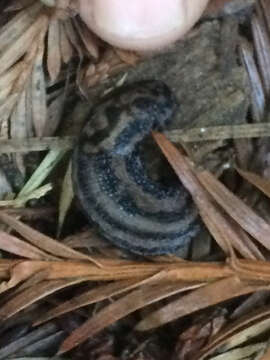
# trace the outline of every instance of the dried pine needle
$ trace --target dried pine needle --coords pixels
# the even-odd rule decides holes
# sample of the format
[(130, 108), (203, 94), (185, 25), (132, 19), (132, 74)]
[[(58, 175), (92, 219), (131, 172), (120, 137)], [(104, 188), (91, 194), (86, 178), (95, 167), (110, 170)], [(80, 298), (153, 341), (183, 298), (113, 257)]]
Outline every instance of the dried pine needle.
[(231, 125), (222, 126), (218, 126), (198, 128), (194, 128), (182, 130), (176, 130), (166, 131), (165, 134), (171, 142), (194, 142), (216, 140), (236, 139), (247, 138), (253, 138), (270, 137), (270, 123), (257, 123), (255, 124)]
[(58, 226), (57, 231), (57, 238), (60, 235), (65, 218), (70, 206), (74, 196), (72, 184), (72, 164), (70, 160), (62, 185), (62, 186), (59, 204)]
[(63, 151), (71, 149), (74, 145), (75, 139), (74, 137), (43, 137), (41, 138), (37, 137), (33, 137), (35, 138), (15, 139), (0, 140), (0, 153), (23, 153), (37, 151), (44, 151), (48, 150), (55, 151)]

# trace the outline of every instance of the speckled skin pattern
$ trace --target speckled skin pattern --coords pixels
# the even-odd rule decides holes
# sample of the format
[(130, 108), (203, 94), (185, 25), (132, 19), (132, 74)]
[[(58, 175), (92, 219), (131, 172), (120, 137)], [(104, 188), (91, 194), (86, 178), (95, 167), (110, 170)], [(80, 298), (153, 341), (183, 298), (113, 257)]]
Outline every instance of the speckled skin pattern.
[(104, 238), (108, 240), (117, 246), (141, 255), (154, 255), (174, 253), (179, 249), (187, 245), (200, 229), (196, 208), (190, 196), (180, 183), (168, 186), (153, 180), (147, 173), (142, 155), (143, 149), (142, 141), (154, 130), (162, 130), (171, 119), (176, 108), (176, 101), (170, 89), (162, 82), (149, 80), (123, 87), (94, 108), (86, 124), (81, 133), (73, 155), (73, 182), (75, 192), (89, 220), (97, 226)]

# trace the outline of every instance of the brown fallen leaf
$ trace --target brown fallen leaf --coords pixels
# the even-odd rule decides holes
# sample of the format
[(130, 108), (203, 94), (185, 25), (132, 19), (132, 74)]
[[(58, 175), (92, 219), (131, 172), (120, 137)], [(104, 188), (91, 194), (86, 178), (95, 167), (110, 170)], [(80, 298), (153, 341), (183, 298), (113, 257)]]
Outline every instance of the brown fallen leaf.
[[(165, 263), (135, 262), (120, 260), (109, 260), (105, 259), (100, 259), (103, 266), (99, 267), (88, 262), (60, 261), (37, 261), (31, 260), (20, 261), (20, 266), (24, 266), (28, 272), (28, 268), (37, 270), (48, 269), (48, 280), (52, 280), (81, 277), (88, 277), (93, 281), (102, 281), (146, 278), (152, 276), (162, 271), (166, 272), (166, 277), (163, 275), (163, 281), (184, 281), (191, 282), (210, 281), (230, 276), (235, 273), (230, 266), (222, 263), (195, 263), (189, 262)], [(270, 275), (270, 264), (266, 269), (268, 271), (264, 276)], [(263, 261), (259, 263), (260, 267)], [(7, 266), (7, 262), (3, 263)], [(256, 264), (255, 261), (252, 265)]]
[(99, 57), (99, 46), (98, 42), (95, 36), (83, 22), (74, 21), (73, 24), (77, 31), (80, 36), (80, 38), (86, 49), (89, 56), (93, 57), (96, 61)]
[(270, 181), (267, 179), (266, 179), (255, 173), (242, 170), (243, 169), (236, 168), (237, 172), (246, 180), (252, 184), (264, 193), (266, 196), (270, 197)]
[(6, 280), (10, 278), (10, 272), (12, 268), (12, 267), (21, 262), (21, 260), (17, 260), (1, 259), (0, 262), (0, 279), (2, 280)]
[(261, 5), (257, 4), (256, 11), (253, 15), (251, 22), (251, 26), (253, 37), (253, 41), (256, 53), (256, 58), (258, 67), (261, 74), (262, 81), (264, 86), (265, 94), (269, 94), (270, 90), (270, 76), (267, 70), (270, 65), (270, 40), (267, 25), (266, 19), (267, 11), (263, 11), (262, 6), (263, 8), (263, 1), (260, 1)]
[(268, 349), (260, 360), (269, 360), (270, 358), (270, 346)]
[(28, 288), (34, 287), (39, 283), (46, 280), (48, 276), (48, 273), (46, 269), (44, 270), (38, 271), (18, 285), (15, 287), (17, 288), (13, 288), (12, 292), (10, 292), (4, 295), (3, 298), (3, 302), (7, 302), (8, 300), (13, 298), (14, 296)]
[(60, 30), (59, 21), (56, 19), (51, 19), (48, 29), (48, 47), (47, 66), (50, 77), (50, 78), (52, 82), (56, 80), (60, 72), (61, 66), (61, 61), (60, 40)]
[(56, 257), (53, 256), (46, 253), (39, 249), (16, 237), (2, 231), (0, 231), (0, 249), (19, 256), (24, 257), (31, 259), (46, 260), (44, 259), (56, 260)]
[[(238, 225), (233, 223), (229, 217), (221, 211), (220, 207), (215, 203), (211, 197), (202, 186), (193, 171), (190, 164), (178, 150), (163, 134), (157, 133), (153, 133), (153, 136), (171, 165), (183, 184), (191, 194), (195, 203), (198, 206), (200, 214), (211, 234), (226, 254), (233, 256), (233, 247), (245, 258), (254, 259), (262, 259), (264, 258), (260, 251), (252, 242), (247, 235), (242, 232)], [(197, 175), (199, 178), (199, 173)]]
[[(28, 79), (31, 74), (34, 63), (34, 61), (38, 47), (36, 43), (34, 43), (30, 50), (23, 59), (17, 65), (20, 71), (18, 77), (12, 82), (8, 93), (8, 97), (2, 100), (3, 105), (0, 105), (0, 121), (3, 123), (7, 122), (18, 100), (20, 93), (24, 91)], [(5, 74), (3, 76), (5, 79)], [(2, 136), (4, 134), (1, 132)], [(8, 137), (8, 134), (5, 135)], [(8, 124), (7, 127), (8, 130)]]
[(27, 113), (26, 92), (27, 91), (23, 91), (20, 96), (18, 102), (14, 108), (10, 121), (10, 137), (13, 138), (23, 138), (28, 136), (27, 121), (27, 117), (26, 119)]
[(88, 280), (87, 278), (81, 278), (73, 279), (57, 280), (43, 281), (35, 285), (22, 291), (10, 299), (5, 303), (1, 306), (0, 313), (0, 320), (3, 321), (18, 313), (20, 311), (26, 308), (37, 301), (59, 290)]
[(71, 21), (71, 19), (68, 19), (63, 23), (65, 34), (73, 48), (75, 49), (78, 55), (80, 60), (82, 60), (83, 56), (83, 52), (81, 48), (79, 39), (78, 35), (75, 31), (75, 30)]
[(270, 17), (269, 4), (267, 0), (261, 0), (260, 3), (264, 12), (268, 29), (270, 29)]
[(1, 103), (5, 101), (8, 96), (11, 93), (12, 89), (12, 85), (19, 76), (21, 71), (22, 66), (22, 62), (19, 62), (13, 66), (10, 70), (10, 71), (4, 73), (0, 78), (0, 101)]
[(233, 298), (263, 289), (269, 288), (269, 285), (252, 285), (244, 281), (241, 281), (238, 277), (235, 276), (216, 281), (196, 290), (191, 293), (172, 302), (147, 316), (136, 325), (136, 330), (141, 331), (145, 331), (159, 327), (179, 318), (190, 314), (194, 312)]
[(210, 173), (207, 171), (203, 171), (197, 174), (200, 181), (207, 190), (213, 197), (217, 202), (226, 212), (230, 216), (244, 229), (266, 248), (270, 251), (270, 243), (269, 239), (270, 229), (270, 225), (263, 218), (258, 215), (240, 199), (235, 195), (228, 189)]
[(37, 326), (54, 318), (75, 310), (82, 307), (104, 300), (128, 291), (142, 284), (142, 280), (132, 279), (130, 280), (124, 280), (107, 284), (100, 285), (68, 300), (62, 303), (56, 307), (52, 309), (47, 312), (34, 323), (33, 326)]
[(49, 274), (48, 267), (44, 266), (42, 261), (42, 263), (38, 262), (20, 261), (14, 261), (4, 262), (2, 260), (2, 270), (4, 270), (5, 265), (7, 273), (0, 274), (3, 275), (8, 275), (2, 278), (8, 281), (0, 282), (0, 293), (4, 292), (10, 289), (27, 280), (36, 274), (41, 272), (47, 276), (42, 279), (46, 280)]
[(140, 59), (140, 55), (137, 53), (133, 51), (129, 51), (117, 48), (114, 48), (115, 53), (117, 54), (122, 61), (128, 65), (133, 66), (135, 66), (138, 62)]
[(63, 62), (63, 63), (67, 64), (71, 59), (73, 55), (73, 49), (71, 44), (68, 38), (63, 24), (61, 22), (60, 25), (59, 29), (60, 33), (60, 42), (61, 58)]
[(72, 181), (72, 162), (70, 161), (67, 168), (62, 184), (61, 189), (61, 191), (59, 203), (58, 220), (57, 233), (57, 237), (59, 237), (61, 233), (62, 227), (64, 223), (67, 214), (73, 199), (74, 195)]
[(241, 38), (240, 53), (242, 60), (248, 74), (251, 90), (252, 116), (255, 122), (262, 122), (264, 118), (265, 105), (266, 101), (265, 96), (263, 85), (257, 66), (256, 62), (254, 58), (253, 47), (246, 38)]
[(22, 236), (24, 237), (31, 243), (37, 247), (55, 256), (63, 258), (76, 259), (87, 260), (93, 262), (97, 265), (100, 266), (98, 262), (91, 257), (79, 252), (74, 250), (47, 236), (41, 233), (11, 216), (7, 214), (3, 211), (0, 211), (0, 221), (1, 221), (15, 230)]
[(93, 281), (102, 281), (135, 279), (141, 279), (153, 276), (161, 271), (167, 274), (159, 281), (170, 282), (178, 281), (199, 282), (210, 282), (236, 275), (242, 280), (262, 283), (266, 285), (270, 282), (270, 263), (267, 261), (263, 261), (244, 259), (230, 259), (225, 263), (203, 262), (205, 263), (193, 262), (157, 262), (153, 263), (147, 262), (136, 262), (114, 259), (99, 258), (96, 260), (101, 262), (103, 266), (99, 267), (88, 262), (82, 261), (50, 261), (28, 260), (6, 260), (0, 259), (0, 279), (6, 280), (10, 278), (10, 272), (17, 267), (21, 267), (18, 273), (31, 275), (37, 271), (44, 270), (48, 271), (48, 280), (66, 279), (80, 277), (87, 277)]
[(109, 325), (114, 323), (118, 320), (137, 310), (174, 294), (175, 294), (199, 287), (203, 284), (190, 284), (181, 282), (177, 283), (166, 283), (161, 287), (159, 282), (156, 283), (144, 285), (106, 307), (84, 323), (83, 325), (73, 331), (63, 342), (58, 352), (59, 355), (69, 351), (83, 342), (88, 338), (93, 336)]
[(34, 40), (39, 34), (41, 32), (47, 27), (48, 20), (46, 16), (41, 15), (26, 31), (22, 33), (19, 39), (15, 42), (11, 43), (9, 47), (0, 55), (0, 75), (2, 74), (18, 61), (25, 53), (27, 49), (31, 48), (31, 46)]
[(42, 4), (36, 2), (34, 5), (17, 13), (17, 15), (15, 16), (1, 28), (0, 36), (1, 50), (6, 48), (15, 42), (26, 30), (34, 21), (37, 15), (41, 14), (42, 8)]
[(262, 281), (269, 282), (270, 280), (270, 274), (269, 272), (270, 268), (270, 264), (268, 261), (262, 262), (264, 261), (259, 261), (245, 260), (245, 261), (234, 258), (235, 259), (228, 259), (228, 262), (230, 262), (231, 266), (237, 273), (242, 279), (246, 279), (258, 281)]
[[(217, 277), (223, 277), (223, 279), (213, 282), (193, 292), (151, 314), (144, 319), (142, 323), (150, 318), (150, 326), (153, 326), (152, 316), (161, 322), (155, 322), (154, 326), (159, 326), (180, 316), (186, 315), (198, 310), (234, 297), (264, 289), (269, 289), (270, 271), (270, 266), (269, 262), (246, 260), (234, 260), (237, 266), (230, 268), (229, 264), (180, 262), (172, 263), (142, 263), (120, 260), (102, 259), (103, 267), (99, 268), (92, 264), (80, 262), (62, 261), (55, 262), (51, 261), (0, 261), (0, 273), (6, 277), (11, 271), (11, 278), (6, 284), (6, 288), (13, 286), (34, 276), (40, 271), (43, 276), (43, 281), (32, 288), (34, 292), (28, 294), (28, 287), (14, 297), (9, 298), (3, 309), (0, 309), (0, 317), (10, 316), (36, 301), (61, 288), (86, 280), (98, 280), (129, 279), (134, 280), (146, 278), (146, 283), (114, 303), (104, 309), (71, 335), (71, 339), (67, 346), (61, 349), (65, 351), (75, 344), (74, 341), (84, 341), (85, 337), (100, 331), (106, 326), (134, 311), (151, 303), (179, 292), (203, 285), (198, 279), (205, 276), (205, 281), (210, 281)], [(156, 280), (153, 284), (148, 276), (152, 276)], [(45, 281), (44, 275), (47, 275), (47, 279), (55, 282)], [(139, 322), (138, 329), (142, 330), (141, 326)], [(242, 276), (242, 281), (237, 275)], [(231, 276), (234, 272), (237, 276)], [(187, 283), (187, 279), (193, 283)], [(246, 281), (252, 279), (252, 283)], [(158, 316), (161, 311), (162, 317)]]
[(32, 73), (31, 82), (31, 91), (30, 98), (31, 96), (32, 114), (32, 118), (33, 126), (35, 130), (35, 135), (40, 137), (44, 134), (44, 130), (47, 119), (47, 108), (46, 85), (45, 76), (43, 66), (43, 59), (45, 47), (44, 44), (44, 39), (46, 32), (40, 35), (38, 49)]
[(40, 318), (39, 318), (37, 322), (33, 324), (34, 326), (39, 325), (44, 322), (50, 320), (55, 317), (58, 317), (68, 312), (73, 311), (81, 307), (89, 305), (112, 297), (134, 289), (140, 286), (160, 281), (163, 283), (164, 278), (167, 278), (166, 272), (161, 271), (155, 275), (144, 279), (136, 279), (124, 280), (102, 285), (96, 287), (85, 292), (62, 303), (49, 311)]
[(222, 328), (226, 323), (227, 320), (225, 316), (226, 314), (225, 310), (216, 309), (208, 313), (199, 315), (193, 319), (192, 324), (185, 330), (180, 332), (179, 336), (177, 340), (174, 352), (173, 360), (189, 360), (194, 359), (198, 353), (211, 339), (215, 335), (220, 332)]
[(92, 87), (109, 77), (114, 75), (128, 67), (131, 62), (133, 66), (138, 63), (142, 58), (133, 54), (130, 54), (124, 57), (123, 53), (119, 57), (119, 51), (108, 47), (104, 53), (97, 64), (90, 63), (83, 67), (80, 72), (79, 77), (79, 83), (82, 83), (83, 88)]
[[(247, 315), (244, 316), (233, 322), (229, 322), (222, 330), (222, 331), (214, 336), (209, 343), (204, 346), (197, 354), (194, 358), (194, 360), (204, 360), (219, 347), (223, 347), (226, 342), (239, 342), (243, 341), (243, 337), (239, 334), (247, 330), (252, 331), (252, 327), (256, 327), (256, 326), (261, 324), (261, 333), (270, 328), (270, 307), (267, 306), (262, 308), (254, 310)], [(255, 336), (259, 336), (259, 329), (255, 330)], [(250, 339), (250, 333), (246, 336)]]

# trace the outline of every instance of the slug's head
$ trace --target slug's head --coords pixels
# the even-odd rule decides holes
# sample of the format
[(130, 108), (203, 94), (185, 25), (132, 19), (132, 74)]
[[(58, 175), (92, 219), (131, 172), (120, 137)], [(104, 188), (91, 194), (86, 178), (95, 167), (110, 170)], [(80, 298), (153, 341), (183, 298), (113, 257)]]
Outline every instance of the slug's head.
[(142, 115), (143, 113), (152, 120), (152, 129), (163, 129), (169, 122), (178, 106), (178, 104), (175, 96), (168, 86), (164, 82), (155, 80), (150, 80), (148, 81), (144, 81), (137, 83), (136, 90), (137, 88), (137, 94), (133, 101), (132, 105), (136, 110), (136, 111)]

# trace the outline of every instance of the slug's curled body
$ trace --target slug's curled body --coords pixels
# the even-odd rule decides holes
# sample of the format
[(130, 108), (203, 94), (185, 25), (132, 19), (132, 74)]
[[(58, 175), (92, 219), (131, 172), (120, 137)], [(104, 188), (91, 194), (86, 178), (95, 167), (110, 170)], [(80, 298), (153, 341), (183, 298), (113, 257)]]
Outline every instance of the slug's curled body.
[(149, 177), (147, 173), (143, 158), (143, 141), (150, 133), (152, 129), (162, 129), (171, 118), (176, 107), (176, 101), (168, 87), (160, 81), (145, 81), (136, 84), (131, 87), (124, 87), (95, 108), (82, 131), (73, 156), (73, 179), (75, 192), (89, 220), (96, 224), (104, 237), (116, 245), (132, 252), (145, 255), (153, 255), (173, 253), (187, 245), (200, 229), (197, 212), (190, 196), (180, 183), (169, 186), (165, 186)]

